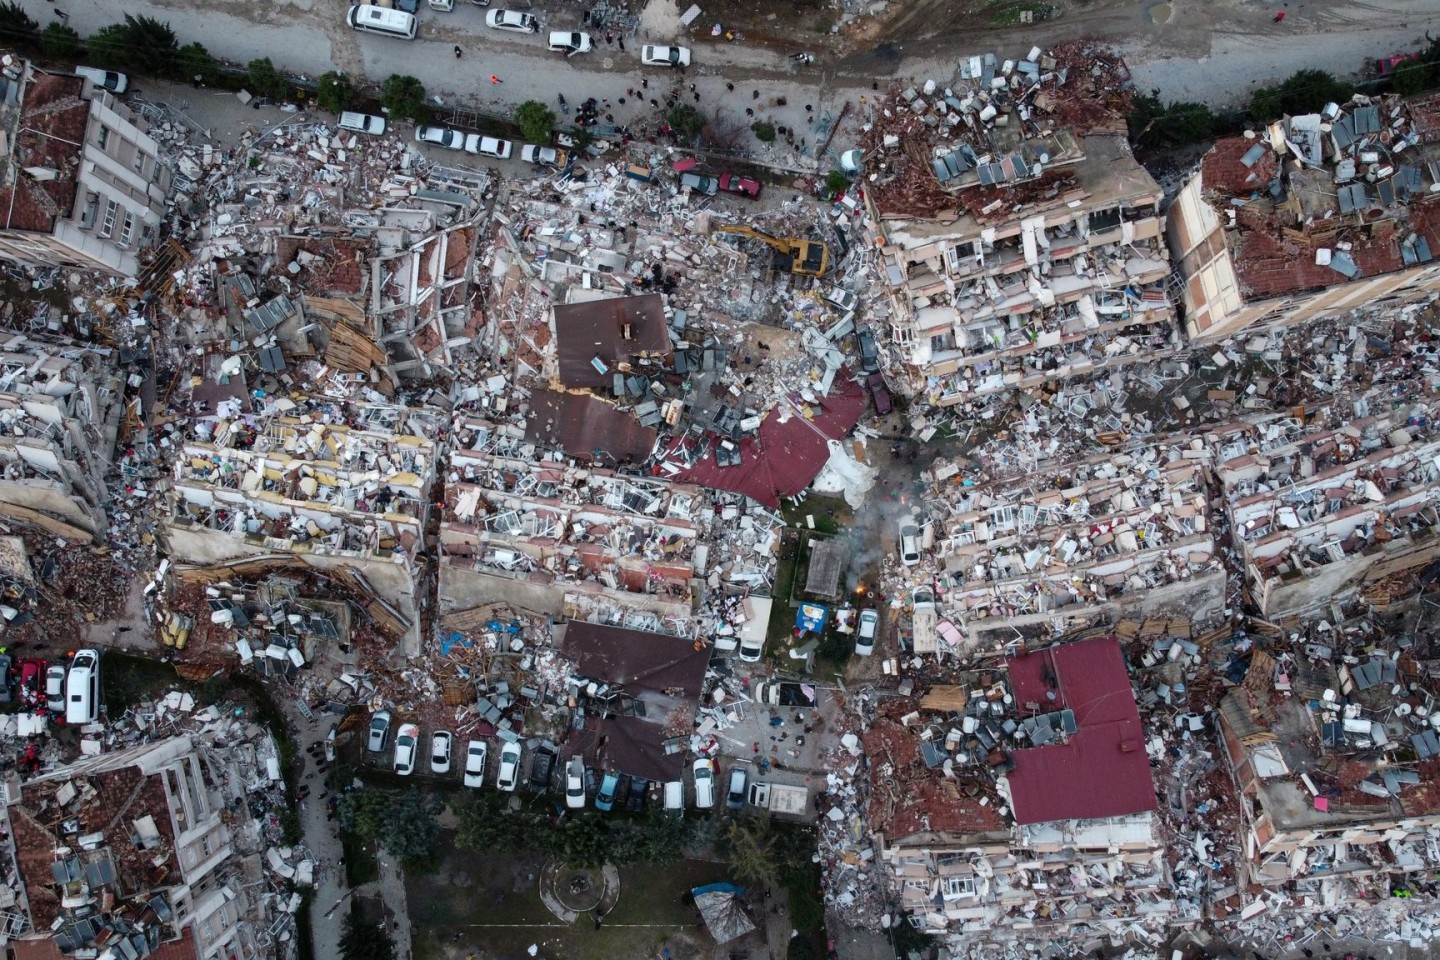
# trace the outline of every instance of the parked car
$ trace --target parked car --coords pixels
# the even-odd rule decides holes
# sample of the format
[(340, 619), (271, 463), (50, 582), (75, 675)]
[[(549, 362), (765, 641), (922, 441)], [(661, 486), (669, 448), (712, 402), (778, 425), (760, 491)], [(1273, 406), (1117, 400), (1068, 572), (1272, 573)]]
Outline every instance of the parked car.
[[(0, 654), (0, 703), (10, 703), (13, 697), (12, 691), (14, 668), (13, 659), (7, 654)], [(60, 667), (62, 674), (62, 697), (61, 708), (63, 711), (63, 683), (64, 667)]]
[(872, 654), (878, 631), (880, 618), (878, 612), (874, 609), (864, 609), (859, 615), (854, 652), (857, 656), (867, 656)]
[(542, 745), (534, 752), (529, 782), (531, 789), (541, 794), (547, 793), (551, 785), (551, 780), (556, 754), (550, 747)]
[(466, 755), (466, 760), (463, 778), (464, 786), (478, 788), (483, 786), (486, 771), (488, 756), (488, 744), (482, 740), (471, 740), (467, 742)]
[(620, 774), (610, 771), (605, 773), (595, 800), (596, 808), (603, 811), (609, 811), (614, 807), (615, 795), (620, 779)]
[(384, 752), (387, 745), (392, 723), (392, 715), (389, 711), (381, 710), (373, 714), (369, 727), (367, 742), (367, 748), (370, 752), (379, 753)]
[(642, 47), (641, 56), (642, 65), (652, 66), (689, 67), (691, 60), (691, 54), (688, 48), (681, 46), (646, 45)]
[(20, 702), (27, 707), (40, 707), (44, 701), (44, 677), (48, 664), (44, 659), (26, 658), (20, 662)]
[(831, 287), (822, 295), (825, 301), (843, 313), (855, 310), (858, 302), (858, 297), (854, 292), (838, 287)]
[(648, 803), (649, 780), (638, 777), (631, 777), (629, 781), (629, 793), (625, 803), (625, 809), (630, 812), (637, 813), (644, 811)]
[(459, 150), (463, 149), (465, 144), (465, 135), (459, 131), (447, 127), (428, 125), (421, 125), (416, 128), (415, 138), (417, 142), (436, 145), (446, 149)]
[(497, 773), (497, 788), (503, 791), (513, 792), (518, 785), (520, 763), (522, 754), (522, 749), (519, 743), (508, 741), (501, 748), (499, 769)]
[(740, 810), (744, 804), (748, 777), (744, 767), (737, 765), (731, 769), (726, 799), (726, 805), (729, 810), (734, 811)]
[(713, 196), (718, 192), (719, 182), (715, 177), (689, 172), (681, 174), (679, 182), (681, 187), (706, 196)]
[(625, 809), (629, 797), (630, 787), (630, 777), (620, 774), (613, 800), (613, 806), (620, 809)]
[(524, 12), (501, 9), (488, 11), (485, 21), (490, 28), (520, 32), (535, 32), (538, 28), (538, 22), (534, 16)]
[(593, 48), (593, 42), (591, 37), (587, 32), (569, 31), (550, 31), (548, 45), (549, 50), (553, 52), (563, 52), (568, 57), (576, 54), (590, 52)]
[(663, 789), (663, 809), (666, 814), (675, 817), (682, 817), (684, 813), (684, 780), (666, 782)]
[(719, 179), (719, 189), (726, 192), (743, 194), (753, 198), (758, 198), (762, 190), (762, 185), (759, 181), (730, 173), (723, 173)]
[(418, 14), (420, 5), (420, 0), (394, 0), (394, 9), (400, 10), (413, 16)]
[(345, 111), (340, 114), (338, 125), (341, 129), (364, 133), (371, 135), (383, 135), (386, 129), (386, 119), (380, 116), (359, 112)]
[(65, 712), (65, 689), (67, 670), (64, 665), (51, 663), (47, 668), (45, 674), (45, 708), (61, 720)]
[[(76, 652), (67, 671), (66, 686), (66, 723), (77, 725), (92, 723), (98, 719), (100, 703), (100, 656), (97, 650), (87, 649)], [(38, 686), (41, 682), (37, 676), (37, 702), (39, 698)], [(38, 661), (41, 665), (43, 670), (44, 661)]]
[(572, 809), (584, 808), (586, 795), (585, 782), (585, 770), (583, 758), (578, 755), (571, 757), (566, 769), (566, 807)]
[(716, 796), (714, 760), (706, 758), (699, 758), (694, 761), (693, 768), (693, 777), (695, 785), (696, 807), (700, 809), (709, 809), (715, 806)]
[(763, 656), (765, 638), (763, 634), (757, 638), (752, 635), (742, 635), (737, 656), (741, 661), (749, 663), (758, 662)]
[(466, 152), (498, 159), (508, 159), (511, 155), (513, 146), (511, 141), (475, 134), (469, 134), (465, 139), (464, 148)]
[(125, 93), (129, 86), (128, 78), (125, 74), (87, 66), (76, 66), (74, 73), (89, 80), (93, 84), (115, 94)]
[(443, 774), (450, 772), (453, 747), (453, 736), (450, 732), (441, 730), (432, 733), (431, 764), (432, 773)]
[(878, 346), (874, 334), (868, 330), (863, 330), (859, 335), (859, 342), (862, 368), (866, 375), (880, 370)]
[(899, 551), (902, 563), (907, 566), (913, 566), (919, 563), (920, 559), (919, 536), (919, 529), (916, 524), (913, 516), (904, 516), (899, 523)]
[(403, 776), (408, 776), (412, 774), (415, 766), (420, 730), (416, 724), (402, 724), (399, 729), (395, 744), (393, 770), (396, 775)]
[(524, 162), (551, 165), (557, 164), (559, 155), (555, 148), (530, 144), (524, 144), (521, 150), (521, 158)]
[(893, 411), (893, 401), (882, 373), (878, 371), (868, 374), (866, 381), (872, 396), (876, 414), (883, 417)]

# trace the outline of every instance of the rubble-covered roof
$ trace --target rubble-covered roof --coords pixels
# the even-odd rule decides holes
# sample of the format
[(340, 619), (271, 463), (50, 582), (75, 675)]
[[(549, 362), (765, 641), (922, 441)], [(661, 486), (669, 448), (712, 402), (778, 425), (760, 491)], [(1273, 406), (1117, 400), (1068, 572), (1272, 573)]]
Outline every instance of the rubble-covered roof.
[(1061, 645), (1006, 660), (1016, 704), (1022, 712), (1047, 713), (1069, 709), (1074, 712), (1075, 731), (1062, 742), (1013, 752), (1015, 768), (1007, 775), (1016, 823), (1026, 824), (1075, 819), (1099, 819), (1153, 810), (1155, 799), (1148, 755), (1132, 688), (1118, 642), (1113, 638), (1099, 638)]
[(88, 82), (85, 78), (35, 70), (21, 93), (19, 115), (7, 124), (12, 149), (4, 164), (4, 185), (0, 189), (0, 208), (5, 211), (4, 228), (50, 232), (57, 217), (67, 215), (74, 206), (77, 189), (77, 173), (91, 111), (90, 101), (82, 97)]
[[(660, 361), (672, 351), (662, 299), (658, 293), (637, 296), (608, 298), (556, 305), (554, 309), (554, 330), (560, 383), (567, 387), (610, 391), (617, 368), (622, 364), (635, 364), (641, 357)], [(605, 370), (598, 369), (594, 362), (597, 358)]]
[(585, 393), (556, 391), (540, 388), (532, 392), (526, 420), (526, 439), (562, 450), (574, 457), (618, 464), (643, 462), (654, 450), (657, 434), (656, 428), (641, 425), (633, 415), (600, 398)]
[(683, 775), (685, 756), (681, 751), (668, 752), (665, 747), (664, 718), (649, 718), (622, 715), (605, 717), (587, 716), (583, 729), (573, 729), (563, 751), (565, 756), (582, 755), (591, 766), (653, 781), (662, 782), (680, 779)]
[(581, 621), (573, 621), (566, 625), (561, 653), (575, 661), (579, 675), (606, 682), (623, 685), (629, 693), (646, 690), (664, 694), (678, 692), (689, 699), (700, 695), (710, 654), (708, 646), (679, 638)]

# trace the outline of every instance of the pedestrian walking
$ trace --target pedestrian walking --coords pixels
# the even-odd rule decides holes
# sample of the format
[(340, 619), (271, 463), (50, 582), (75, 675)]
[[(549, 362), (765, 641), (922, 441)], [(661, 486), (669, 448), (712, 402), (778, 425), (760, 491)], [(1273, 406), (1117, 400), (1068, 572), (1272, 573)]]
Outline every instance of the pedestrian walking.
[(454, 46), (454, 54), (457, 59), (461, 58), (463, 52), (461, 46), (457, 45)]
[(1283, 10), (1276, 13), (1273, 19), (1273, 22), (1278, 23), (1282, 22), (1286, 15)]
[(695, 102), (698, 103), (700, 102), (700, 95), (697, 90), (693, 95)]
[(689, 83), (688, 89), (692, 92), (696, 91), (697, 88), (695, 83)]
[(758, 100), (760, 96), (760, 92), (756, 89), (752, 91), (752, 100)]
[(496, 74), (491, 74), (489, 79), (492, 84), (500, 84), (503, 82)]
[(68, 21), (68, 14), (61, 10), (57, 9), (54, 12), (55, 15), (63, 21)]
[(617, 37), (617, 42), (620, 52), (625, 52), (625, 46), (623, 36), (619, 36), (621, 37)]
[(605, 40), (608, 45), (613, 45), (614, 41), (614, 35), (612, 31), (607, 31), (605, 35)]
[(733, 82), (727, 82), (726, 87), (728, 92), (734, 92), (735, 88)]

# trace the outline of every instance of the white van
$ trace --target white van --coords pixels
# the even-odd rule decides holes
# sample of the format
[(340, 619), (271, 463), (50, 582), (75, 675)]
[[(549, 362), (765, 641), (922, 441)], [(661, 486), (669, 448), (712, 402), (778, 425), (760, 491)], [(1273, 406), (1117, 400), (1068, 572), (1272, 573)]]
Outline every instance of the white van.
[(115, 94), (123, 94), (128, 88), (128, 78), (125, 74), (86, 66), (76, 66), (74, 73), (91, 81), (91, 83)]
[(454, 8), (454, 0), (428, 0), (429, 7), (433, 10), (444, 12), (451, 12)]
[(394, 37), (414, 40), (417, 34), (417, 20), (414, 15), (403, 11), (377, 6), (363, 4), (350, 7), (347, 16), (346, 22), (352, 29)]
[(96, 722), (99, 711), (100, 656), (96, 650), (88, 649), (76, 652), (70, 666), (66, 682), (66, 723), (74, 725), (82, 725)]
[(384, 117), (357, 112), (346, 111), (340, 114), (338, 125), (341, 129), (376, 135), (383, 135), (387, 126)]

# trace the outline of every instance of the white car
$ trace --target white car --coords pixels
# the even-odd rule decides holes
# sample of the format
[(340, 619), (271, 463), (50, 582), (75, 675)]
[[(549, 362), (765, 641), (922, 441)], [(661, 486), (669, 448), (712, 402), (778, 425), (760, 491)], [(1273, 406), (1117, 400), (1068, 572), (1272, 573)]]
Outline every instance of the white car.
[(586, 797), (584, 778), (585, 769), (582, 756), (576, 755), (568, 763), (566, 769), (566, 807), (572, 809), (579, 809), (585, 807)]
[(518, 784), (520, 764), (522, 749), (519, 743), (507, 741), (501, 749), (499, 769), (497, 773), (497, 788), (503, 791), (513, 792)]
[(87, 78), (93, 84), (115, 94), (123, 94), (128, 88), (128, 78), (125, 74), (87, 66), (77, 66), (74, 71), (76, 75)]
[(763, 655), (765, 639), (763, 633), (758, 639), (749, 635), (743, 635), (739, 646), (738, 657), (741, 661), (749, 663), (759, 662)]
[(417, 142), (436, 145), (447, 149), (460, 150), (464, 147), (466, 138), (464, 134), (459, 131), (446, 127), (426, 125), (416, 127), (415, 138)]
[(525, 162), (553, 165), (558, 162), (558, 152), (555, 148), (530, 144), (524, 144), (521, 150), (521, 159)]
[(383, 710), (376, 712), (372, 717), (368, 733), (367, 747), (370, 752), (381, 753), (385, 750), (391, 728), (392, 716), (389, 711)]
[(874, 609), (862, 610), (859, 616), (854, 653), (858, 656), (867, 656), (873, 653), (880, 618), (878, 612)]
[(533, 32), (539, 27), (536, 18), (531, 14), (515, 11), (500, 9), (488, 11), (486, 18), (486, 22), (488, 26), (495, 29), (508, 30), (519, 32)]
[(823, 296), (826, 301), (842, 313), (853, 311), (857, 307), (858, 299), (856, 294), (851, 291), (840, 288), (830, 288)]
[(466, 758), (463, 781), (465, 786), (478, 788), (483, 786), (488, 756), (488, 744), (482, 740), (470, 740), (467, 745)]
[(416, 724), (403, 724), (400, 728), (396, 740), (393, 770), (396, 775), (403, 776), (408, 776), (414, 772), (420, 729)]
[(700, 809), (708, 809), (714, 807), (716, 800), (715, 773), (714, 761), (706, 758), (698, 758), (693, 765), (693, 777), (695, 784), (696, 807)]
[(358, 112), (345, 111), (341, 113), (337, 124), (341, 129), (364, 133), (371, 135), (383, 135), (386, 129), (386, 121), (384, 117)]
[(590, 52), (593, 48), (593, 42), (591, 36), (584, 32), (560, 31), (550, 31), (549, 36), (548, 47), (551, 52), (563, 52), (568, 57), (576, 54)]
[(466, 137), (464, 148), (468, 153), (492, 157), (498, 159), (508, 159), (511, 155), (513, 146), (511, 141), (475, 134), (471, 134)]
[(691, 61), (690, 49), (682, 46), (668, 46), (646, 45), (642, 47), (641, 56), (642, 64), (649, 66), (688, 67)]
[(432, 734), (431, 765), (432, 774), (444, 774), (450, 772), (453, 746), (453, 735), (447, 731), (437, 731)]
[(684, 780), (666, 782), (663, 789), (663, 809), (667, 815), (678, 818), (683, 817), (684, 805)]
[(901, 518), (899, 530), (899, 551), (902, 563), (907, 566), (913, 566), (918, 564), (920, 560), (919, 531), (913, 517)]

